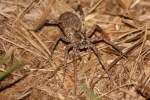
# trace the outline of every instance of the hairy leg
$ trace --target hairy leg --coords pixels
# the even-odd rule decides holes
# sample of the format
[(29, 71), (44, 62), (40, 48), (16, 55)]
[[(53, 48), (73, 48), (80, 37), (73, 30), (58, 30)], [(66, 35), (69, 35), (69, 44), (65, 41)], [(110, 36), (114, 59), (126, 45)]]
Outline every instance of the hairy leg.
[(107, 44), (108, 45), (109, 45), (121, 55), (119, 56), (122, 56), (126, 58), (127, 58), (125, 54), (123, 53), (122, 52), (119, 48), (118, 50), (118, 47), (114, 46), (116, 45), (114, 44), (110, 41), (103, 39), (94, 39), (90, 42), (94, 43), (92, 44), (96, 43), (103, 42)]
[(33, 31), (38, 31), (44, 27), (45, 26), (58, 26), (58, 21), (56, 20), (49, 20), (45, 19), (47, 20), (40, 20), (42, 21), (38, 20), (36, 25), (33, 27), (28, 29), (28, 30)]
[(68, 57), (70, 49), (74, 46), (71, 44), (69, 45), (67, 45), (65, 49), (64, 60), (63, 69), (64, 67), (63, 71), (64, 70), (63, 74), (64, 73), (63, 83), (64, 82), (66, 74), (67, 62)]
[(102, 67), (103, 70), (106, 71), (106, 69), (104, 65), (101, 60), (99, 51), (98, 50), (96, 47), (97, 46), (91, 45), (90, 48), (93, 52), (97, 58), (99, 63)]
[(104, 65), (101, 61), (100, 55), (97, 48), (93, 45), (92, 44), (91, 48), (96, 56), (103, 69), (108, 76), (109, 80), (113, 83), (113, 85), (117, 86), (116, 85), (115, 81), (111, 78), (111, 76), (107, 70)]
[(94, 25), (88, 33), (87, 36), (88, 38), (92, 37), (95, 33), (96, 31), (102, 33), (103, 31), (103, 30), (100, 26), (96, 25)]
[(103, 41), (105, 41), (103, 42), (109, 45), (114, 49), (121, 55), (119, 56), (122, 56), (126, 58), (128, 57), (119, 49), (115, 46), (116, 45), (111, 42), (104, 39)]
[(73, 60), (74, 74), (74, 93), (76, 99), (77, 93), (77, 58), (76, 58), (79, 54), (79, 49), (75, 47), (73, 49)]
[[(119, 52), (120, 55), (125, 57), (126, 59), (126, 57), (122, 52), (122, 51), (117, 48), (112, 42), (107, 40), (102, 37), (101, 39), (95, 39), (90, 42), (94, 43), (103, 42), (109, 45), (114, 49)], [(103, 33), (103, 31), (101, 27), (97, 25), (96, 26), (95, 24), (89, 33), (87, 37), (87, 38), (91, 38), (95, 33), (97, 31), (101, 33)]]
[[(97, 48), (95, 48), (97, 47), (91, 44), (90, 47), (90, 48), (93, 52), (97, 58), (99, 63), (102, 67), (102, 68), (108, 76), (108, 77), (112, 82), (112, 80), (109, 73), (106, 69), (104, 64), (103, 63), (101, 57), (100, 59), (100, 54)], [(114, 82), (113, 81), (113, 83), (114, 83)]]
[(61, 41), (65, 43), (70, 43), (70, 41), (65, 37), (61, 35), (62, 36), (58, 36), (51, 47), (49, 48), (51, 53), (51, 58), (53, 54), (55, 49), (56, 49), (57, 45), (58, 45), (59, 41)]

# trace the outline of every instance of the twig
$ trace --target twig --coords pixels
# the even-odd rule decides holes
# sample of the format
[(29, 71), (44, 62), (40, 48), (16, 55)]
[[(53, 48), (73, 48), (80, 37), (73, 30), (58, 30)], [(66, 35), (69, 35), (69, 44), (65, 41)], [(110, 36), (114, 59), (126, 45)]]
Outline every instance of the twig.
[(15, 43), (15, 42), (9, 40), (1, 36), (0, 35), (0, 39), (1, 39), (10, 43), (14, 45), (27, 51), (33, 54), (34, 55), (41, 57), (45, 59), (46, 59), (48, 58), (44, 56), (39, 53), (38, 53), (26, 48), (26, 47), (23, 46)]
[(14, 25), (20, 18), (21, 17), (22, 17), (25, 12), (31, 7), (36, 0), (32, 0), (34, 1), (31, 1), (27, 7), (25, 8), (24, 9), (17, 17), (13, 24)]
[(143, 94), (145, 89), (146, 91), (146, 87), (149, 85), (150, 79), (150, 72), (145, 79), (144, 83), (142, 84), (144, 85), (141, 91)]
[[(31, 38), (30, 33), (26, 29), (25, 27), (24, 28), (22, 24), (20, 25), (20, 23), (18, 23), (20, 25), (19, 28), (18, 27), (16, 27), (15, 28), (10, 25), (11, 25), (6, 23), (7, 27), (9, 27), (9, 29), (10, 29), (15, 32), (15, 35), (16, 33), (23, 37), (23, 38), (26, 39), (30, 44), (33, 45), (33, 47), (35, 47), (37, 50), (40, 51), (41, 53), (44, 54), (44, 56), (46, 56), (48, 58), (48, 54), (43, 49), (42, 47), (38, 45), (38, 43), (35, 42), (33, 39)], [(14, 35), (12, 36), (13, 37)], [(20, 22), (20, 21), (19, 21)], [(23, 33), (24, 33), (24, 34)]]
[(36, 38), (41, 45), (47, 52), (50, 56), (51, 54), (48, 48), (47, 47), (42, 41), (35, 33), (35, 32), (30, 31), (32, 35)]
[[(131, 52), (137, 47), (141, 44), (142, 44), (142, 39), (139, 40), (139, 41), (129, 48), (128, 49), (124, 54), (127, 55)], [(123, 57), (124, 56), (120, 56), (118, 57), (108, 66), (108, 68), (109, 66), (108, 71), (112, 69), (118, 61), (120, 61)]]
[[(41, 45), (47, 52), (50, 56), (51, 54), (48, 48), (47, 47), (42, 41), (35, 33), (36, 32), (29, 31), (33, 36), (33, 38), (34, 36)], [(27, 30), (27, 25), (25, 23), (20, 23), (26, 28)]]
[(134, 83), (128, 83), (117, 87), (106, 93), (102, 94), (99, 98), (103, 98), (102, 97), (107, 95), (111, 93), (112, 92), (124, 87), (134, 85)]
[(109, 15), (122, 17), (126, 19), (134, 20), (138, 20), (134, 17), (129, 15), (122, 13), (124, 14), (120, 13), (109, 12), (105, 12), (104, 14), (108, 14)]
[(144, 47), (146, 39), (147, 33), (147, 24), (145, 27), (145, 31), (144, 29), (145, 33), (144, 36), (140, 50), (137, 58), (135, 63), (134, 64), (130, 74), (130, 79), (132, 79), (133, 74), (136, 72), (137, 68), (137, 66), (136, 66), (138, 63), (140, 59), (142, 51)]
[(29, 33), (25, 27), (21, 27), (17, 30), (20, 30), (22, 32), (23, 30), (23, 32), (26, 36), (27, 37), (23, 37), (30, 42), (34, 47), (42, 53), (45, 55), (43, 56), (47, 56), (45, 57), (49, 58), (48, 54), (46, 53), (40, 45), (38, 45), (38, 43), (33, 40), (30, 36), (30, 31)]
[(128, 32), (126, 32), (126, 33), (122, 35), (117, 38), (117, 41), (119, 41), (127, 37), (128, 36), (132, 35), (130, 34), (135, 34), (142, 31), (143, 29), (143, 27), (140, 28), (131, 30)]
[(12, 82), (8, 84), (2, 85), (0, 85), (0, 92), (1, 92), (6, 89), (14, 85), (24, 79), (27, 75), (25, 75), (21, 77)]
[(31, 95), (32, 91), (32, 88), (31, 87), (26, 90), (24, 92), (21, 96), (17, 97), (17, 100), (23, 100), (27, 97)]
[(123, 23), (128, 26), (132, 28), (138, 29), (138, 26), (133, 23), (132, 23), (125, 19), (122, 19), (122, 23)]
[(87, 15), (93, 12), (104, 0), (99, 0), (89, 11), (86, 15)]

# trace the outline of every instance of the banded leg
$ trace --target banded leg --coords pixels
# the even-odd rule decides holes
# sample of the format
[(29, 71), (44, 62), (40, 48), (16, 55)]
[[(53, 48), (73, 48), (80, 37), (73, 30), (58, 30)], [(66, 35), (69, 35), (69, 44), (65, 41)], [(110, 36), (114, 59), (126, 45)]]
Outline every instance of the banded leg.
[(63, 74), (64, 78), (63, 76), (63, 82), (64, 82), (66, 74), (67, 62), (68, 57), (70, 49), (74, 46), (72, 45), (67, 45), (65, 49), (64, 60), (63, 68), (64, 72), (63, 71), (64, 76)]
[(79, 52), (77, 48), (73, 48), (73, 60), (74, 74), (74, 94), (76, 99), (77, 93), (77, 59), (76, 58), (79, 54), (78, 55)]

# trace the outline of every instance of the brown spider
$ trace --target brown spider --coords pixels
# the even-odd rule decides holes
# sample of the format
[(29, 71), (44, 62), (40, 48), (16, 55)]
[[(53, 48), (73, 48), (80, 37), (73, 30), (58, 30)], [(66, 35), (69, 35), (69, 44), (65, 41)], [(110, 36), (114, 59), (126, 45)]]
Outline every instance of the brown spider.
[(69, 56), (69, 53), (72, 49), (73, 56), (74, 76), (74, 82), (75, 86), (74, 93), (76, 97), (77, 86), (76, 82), (77, 80), (77, 71), (76, 73), (77, 68), (76, 64), (76, 60), (74, 57), (80, 57), (79, 52), (84, 51), (91, 51), (91, 49), (97, 58), (99, 62), (99, 63), (102, 67), (102, 68), (108, 76), (109, 79), (111, 80), (110, 76), (105, 67), (102, 61), (101, 60), (100, 54), (98, 50), (95, 45), (96, 43), (103, 42), (109, 45), (118, 52), (122, 56), (124, 56), (124, 54), (112, 43), (106, 39), (102, 37), (103, 38), (98, 38), (94, 37), (92, 38), (96, 31), (102, 33), (104, 32), (100, 26), (96, 25), (93, 26), (90, 31), (87, 32), (85, 29), (85, 27), (83, 24), (84, 18), (84, 14), (81, 8), (79, 6), (79, 13), (81, 18), (78, 17), (78, 15), (72, 12), (65, 12), (59, 16), (59, 18), (55, 20), (51, 20), (45, 21), (39, 25), (38, 29), (35, 30), (37, 30), (41, 28), (46, 25), (58, 26), (57, 27), (61, 29), (62, 34), (56, 38), (55, 42), (54, 43), (50, 49), (51, 53), (51, 57), (49, 58), (52, 58), (52, 56), (59, 42), (60, 41), (61, 41), (66, 44), (66, 46), (64, 56), (64, 64), (63, 62), (64, 70), (64, 77), (63, 81), (65, 80), (65, 76), (67, 64), (67, 60)]
[(97, 31), (101, 33), (103, 30), (98, 25), (94, 25), (90, 31), (89, 34), (85, 34), (88, 33), (82, 28), (84, 28), (82, 22), (79, 17), (75, 14), (71, 12), (64, 12), (64, 13), (60, 15), (60, 17), (56, 20), (50, 20), (44, 24), (50, 25), (54, 25), (59, 27), (63, 34), (59, 35), (56, 40), (50, 49), (51, 53), (51, 57), (59, 41), (61, 41), (67, 45), (65, 49), (64, 66), (64, 74), (66, 71), (68, 55), (70, 50), (73, 50), (73, 55), (78, 55), (80, 51), (85, 50), (92, 50), (96, 56), (103, 69), (106, 71), (106, 70), (103, 63), (101, 61), (100, 55), (98, 50), (94, 44), (101, 42), (103, 42), (111, 46), (122, 55), (123, 55), (121, 51), (113, 44), (109, 41), (105, 39), (101, 38), (102, 39), (97, 38), (93, 39), (94, 38), (91, 38), (95, 33)]

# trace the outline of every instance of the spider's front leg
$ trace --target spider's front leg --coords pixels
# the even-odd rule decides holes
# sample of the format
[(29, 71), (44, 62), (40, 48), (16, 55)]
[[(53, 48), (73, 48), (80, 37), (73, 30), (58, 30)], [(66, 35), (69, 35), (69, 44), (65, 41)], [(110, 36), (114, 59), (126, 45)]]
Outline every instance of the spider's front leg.
[(70, 43), (70, 44), (66, 46), (65, 50), (64, 59), (64, 65), (63, 63), (64, 68), (64, 72), (62, 73), (64, 73), (63, 82), (64, 82), (66, 74), (67, 62), (68, 57), (70, 49), (71, 50), (73, 50), (73, 56), (72, 54), (73, 58), (73, 62), (74, 72), (74, 87), (75, 85), (74, 90), (74, 94), (76, 97), (77, 87), (77, 58), (76, 58), (79, 54), (79, 50), (76, 45), (78, 44)]
[(91, 29), (91, 31), (90, 29), (87, 35), (88, 38), (90, 38), (96, 33), (94, 32), (98, 32), (102, 33), (103, 31), (103, 30), (100, 26), (96, 25), (94, 25)]
[(70, 40), (66, 37), (62, 35), (60, 36), (58, 36), (54, 42), (52, 46), (52, 47), (49, 48), (49, 49), (51, 53), (50, 57), (51, 55), (51, 58), (53, 54), (55, 49), (56, 49), (56, 47), (61, 40), (63, 43), (70, 43)]
[(54, 19), (50, 20), (46, 19), (40, 19), (42, 20), (37, 20), (37, 21), (34, 26), (35, 27), (29, 27), (28, 30), (31, 31), (39, 31), (41, 29), (45, 26), (56, 26), (60, 23), (58, 21)]
[(73, 48), (73, 60), (74, 74), (74, 94), (76, 97), (77, 93), (77, 58), (75, 58), (79, 56), (79, 47), (78, 49), (77, 44), (75, 44)]
[(64, 70), (63, 68), (64, 72), (63, 71), (64, 75), (62, 76), (64, 76), (63, 81), (64, 82), (66, 74), (67, 62), (68, 57), (69, 53), (69, 51), (74, 47), (72, 46), (74, 45), (70, 44), (66, 46), (64, 56), (64, 62), (63, 66)]

